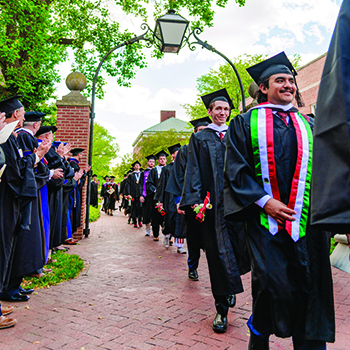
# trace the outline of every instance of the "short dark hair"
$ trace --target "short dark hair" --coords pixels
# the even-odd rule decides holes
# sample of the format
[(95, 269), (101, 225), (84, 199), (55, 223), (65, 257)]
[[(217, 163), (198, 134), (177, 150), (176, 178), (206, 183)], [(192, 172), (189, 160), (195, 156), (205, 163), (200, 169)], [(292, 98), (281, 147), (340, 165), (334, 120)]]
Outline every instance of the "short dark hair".
[[(267, 95), (263, 93), (259, 86), (259, 89), (256, 94), (255, 96), (257, 100), (258, 104), (269, 101), (268, 100), (267, 97)], [(298, 88), (297, 87), (295, 95), (295, 99), (297, 102), (298, 107), (304, 107), (305, 105), (301, 94), (300, 93)], [(268, 90), (269, 86), (269, 78), (268, 77), (267, 79), (260, 84), (264, 85)]]

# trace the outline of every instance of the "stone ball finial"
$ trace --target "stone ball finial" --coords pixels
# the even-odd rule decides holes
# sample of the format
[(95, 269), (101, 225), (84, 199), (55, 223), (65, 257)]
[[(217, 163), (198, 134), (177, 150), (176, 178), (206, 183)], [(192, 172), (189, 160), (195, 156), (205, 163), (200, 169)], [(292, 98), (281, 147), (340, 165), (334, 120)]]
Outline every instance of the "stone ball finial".
[(258, 85), (254, 82), (252, 82), (249, 86), (248, 91), (249, 95), (254, 99), (256, 98), (256, 93), (257, 93), (259, 89)]
[(66, 85), (70, 91), (81, 91), (85, 88), (87, 84), (87, 80), (85, 76), (81, 73), (76, 71), (69, 74), (66, 79)]

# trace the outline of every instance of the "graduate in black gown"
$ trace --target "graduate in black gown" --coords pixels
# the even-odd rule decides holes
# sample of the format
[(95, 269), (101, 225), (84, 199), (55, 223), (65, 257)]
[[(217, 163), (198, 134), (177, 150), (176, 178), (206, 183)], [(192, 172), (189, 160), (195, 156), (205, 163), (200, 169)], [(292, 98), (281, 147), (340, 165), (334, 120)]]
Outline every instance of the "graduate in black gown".
[(95, 174), (93, 174), (92, 177), (90, 193), (90, 205), (91, 205), (96, 208), (98, 207), (98, 188), (97, 175)]
[(152, 154), (146, 157), (148, 167), (144, 170), (143, 174), (142, 195), (140, 199), (142, 203), (143, 211), (143, 223), (146, 227), (146, 231), (145, 236), (150, 236), (151, 221), (152, 211), (153, 202), (153, 198), (149, 196), (147, 196), (146, 185), (147, 179), (152, 168), (153, 169), (155, 165), (156, 157), (156, 156)]
[(109, 196), (108, 192), (109, 186), (109, 176), (107, 175), (103, 178), (105, 182), (102, 184), (100, 194), (103, 199), (102, 208), (101, 210), (108, 214), (109, 200)]
[(83, 148), (75, 148), (71, 150), (70, 165), (74, 170), (76, 174), (80, 172), (81, 176), (75, 183), (75, 188), (70, 192), (69, 206), (71, 214), (71, 220), (72, 234), (74, 234), (81, 225), (81, 217), (82, 195), (83, 187), (85, 183), (86, 179), (86, 171), (89, 171), (89, 169), (86, 170), (80, 169), (79, 163), (82, 156)]
[(127, 180), (128, 174), (124, 174), (124, 179), (121, 181), (120, 186), (120, 192), (121, 202), (119, 208), (119, 210), (124, 209), (124, 215), (126, 215), (126, 199), (124, 198), (125, 186)]
[(115, 203), (119, 194), (118, 191), (118, 187), (116, 183), (115, 182), (115, 176), (112, 175), (110, 178), (110, 188), (114, 190), (112, 191), (110, 191), (109, 198), (109, 205), (108, 209), (110, 210), (110, 215), (113, 216), (113, 212), (115, 209)]
[[(40, 161), (49, 148), (50, 144), (43, 144), (38, 147), (36, 154), (29, 154), (23, 158), (23, 153), (18, 145), (16, 133), (12, 133), (4, 144), (1, 146), (6, 158), (6, 167), (1, 178), (0, 187), (0, 210), (1, 214), (0, 227), (1, 250), (0, 263), (0, 285), (1, 299), (9, 301), (27, 301), (28, 297), (17, 292), (10, 294), (3, 292), (9, 288), (9, 281), (11, 274), (13, 259), (17, 243), (17, 237), (21, 229), (30, 230), (31, 219), (32, 201), (37, 198), (37, 188), (34, 171), (34, 168)], [(22, 127), (25, 113), (24, 109), (17, 96), (0, 101), (0, 110), (6, 112), (6, 123), (18, 122), (17, 127)]]
[(244, 291), (240, 274), (249, 270), (247, 266), (240, 267), (238, 263), (240, 254), (243, 253), (242, 246), (244, 246), (244, 225), (236, 225), (224, 219), (223, 190), (224, 160), (226, 147), (225, 138), (227, 127), (225, 123), (230, 115), (232, 103), (225, 89), (223, 89), (202, 97), (204, 103), (213, 121), (204, 130), (191, 136), (188, 149), (188, 159), (182, 195), (179, 209), (185, 210), (186, 215), (195, 215), (193, 208), (203, 203), (209, 191), (212, 209), (206, 210), (205, 219), (199, 226), (208, 263), (212, 291), (215, 301), (217, 313), (212, 326), (213, 330), (218, 333), (223, 333), (227, 331), (227, 316), (229, 307), (235, 305), (235, 295)]
[(132, 165), (134, 170), (128, 177), (124, 191), (126, 196), (131, 196), (131, 202), (130, 215), (133, 224), (135, 228), (140, 227), (142, 227), (142, 203), (140, 199), (142, 195), (143, 174), (140, 170), (141, 165), (139, 161), (135, 161)]
[(225, 215), (227, 219), (247, 220), (247, 238), (251, 261), (253, 306), (253, 313), (248, 323), (251, 335), (249, 349), (269, 349), (269, 335), (274, 334), (279, 337), (293, 337), (294, 349), (322, 350), (326, 348), (326, 342), (334, 342), (335, 328), (332, 279), (329, 256), (329, 244), (326, 233), (315, 229), (309, 225), (309, 206), (312, 154), (312, 134), (313, 120), (300, 114), (292, 103), (295, 98), (300, 107), (301, 103), (295, 80), (296, 72), (283, 52), (247, 70), (259, 86), (258, 99), (259, 104), (246, 113), (236, 117), (231, 121), (226, 138), (227, 148), (225, 171)]
[(175, 201), (175, 195), (170, 192), (166, 191), (166, 187), (174, 166), (174, 162), (176, 158), (181, 145), (178, 143), (174, 145), (169, 147), (168, 150), (172, 157), (172, 162), (164, 167), (162, 171), (155, 196), (155, 198), (165, 210), (164, 223), (162, 231), (164, 235), (164, 244), (165, 248), (169, 249), (170, 239), (172, 235), (175, 239), (174, 240), (174, 244), (177, 248), (177, 252), (181, 254), (185, 254), (186, 252), (184, 248), (185, 228), (185, 217), (177, 212), (177, 207)]
[[(186, 225), (186, 238), (188, 253), (188, 278), (195, 281), (199, 279), (197, 270), (200, 257), (200, 250), (203, 246), (202, 239), (200, 233), (200, 224), (192, 215), (186, 216), (185, 214)], [(175, 203), (178, 208), (181, 198), (183, 187), (187, 163), (188, 153), (188, 145), (184, 145), (180, 149), (177, 154), (172, 171), (169, 178), (166, 188), (166, 191), (172, 193), (175, 197)], [(196, 120), (190, 121), (194, 128), (194, 133), (197, 133), (207, 127), (207, 125), (211, 123), (211, 119), (208, 117), (204, 117)], [(178, 209), (178, 212), (184, 216), (185, 212)]]
[[(50, 170), (62, 169), (63, 177), (55, 178), (51, 178), (48, 184), (49, 205), (50, 211), (50, 250), (59, 247), (66, 238), (66, 229), (62, 234), (62, 226), (63, 214), (67, 215), (67, 211), (64, 207), (64, 184), (72, 181), (75, 173), (73, 169), (69, 164), (65, 157), (69, 152), (71, 148), (70, 144), (65, 144), (59, 141), (54, 141), (49, 151), (45, 156), (45, 158), (48, 163), (47, 165)], [(38, 138), (42, 138), (44, 136), (39, 135)]]
[(155, 154), (158, 161), (158, 165), (152, 169), (149, 173), (146, 183), (146, 188), (147, 196), (149, 196), (149, 199), (153, 201), (152, 209), (151, 222), (153, 238), (154, 241), (159, 241), (159, 231), (164, 219), (162, 215), (156, 210), (157, 202), (154, 197), (161, 174), (163, 168), (166, 164), (168, 154), (163, 150)]
[[(14, 252), (14, 256), (9, 285), (6, 291), (7, 295), (16, 295), (24, 290), (20, 286), (22, 280), (25, 275), (32, 275), (39, 277), (43, 277), (43, 267), (46, 263), (49, 253), (50, 229), (50, 222), (47, 183), (52, 176), (62, 176), (58, 170), (54, 175), (54, 171), (50, 172), (45, 163), (45, 157), (37, 165), (35, 169), (35, 178), (38, 192), (37, 197), (31, 204), (31, 219), (30, 228), (22, 228), (19, 233), (17, 239), (16, 248)], [(26, 119), (22, 128), (16, 130), (17, 134), (17, 141), (19, 146), (22, 150), (24, 156), (33, 154), (39, 146), (39, 142), (34, 136), (40, 129), (41, 119), (45, 114), (38, 112), (28, 112), (24, 115)], [(53, 135), (50, 128), (56, 128), (48, 126), (48, 130), (52, 136), (45, 142), (51, 143)]]

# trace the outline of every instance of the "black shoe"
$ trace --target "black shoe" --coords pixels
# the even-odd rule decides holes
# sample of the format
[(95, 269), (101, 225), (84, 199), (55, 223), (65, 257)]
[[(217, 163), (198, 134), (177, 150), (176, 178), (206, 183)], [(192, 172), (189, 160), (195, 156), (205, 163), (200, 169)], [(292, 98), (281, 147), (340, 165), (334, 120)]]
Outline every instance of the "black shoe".
[(236, 305), (236, 295), (232, 294), (234, 295), (231, 295), (227, 296), (227, 299), (229, 307), (232, 308)]
[(248, 348), (248, 350), (269, 350), (269, 339), (262, 339), (258, 337), (251, 332), (250, 333), (250, 338)]
[(19, 287), (19, 293), (22, 295), (26, 295), (30, 294), (34, 292), (34, 289), (24, 289), (21, 287)]
[(6, 293), (2, 293), (0, 297), (0, 300), (4, 301), (17, 302), (24, 302), (29, 300), (31, 298), (26, 295), (22, 295), (18, 293), (12, 296), (5, 292)]
[(222, 317), (218, 312), (213, 322), (212, 328), (214, 332), (219, 333), (225, 333), (227, 330), (227, 317)]
[(188, 277), (189, 279), (194, 281), (198, 281), (198, 275), (197, 270), (193, 270), (195, 271), (189, 271), (188, 273)]

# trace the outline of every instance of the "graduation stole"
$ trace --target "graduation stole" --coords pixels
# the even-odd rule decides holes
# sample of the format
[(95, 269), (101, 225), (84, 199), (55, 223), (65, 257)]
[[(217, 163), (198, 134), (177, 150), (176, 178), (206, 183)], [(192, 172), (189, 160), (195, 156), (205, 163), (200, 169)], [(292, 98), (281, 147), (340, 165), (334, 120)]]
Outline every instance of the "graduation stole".
[[(295, 242), (305, 235), (308, 215), (312, 162), (312, 157), (313, 141), (311, 128), (303, 116), (298, 112), (288, 112), (295, 128), (297, 139), (297, 159), (295, 171), (293, 177), (288, 207), (296, 211), (295, 221), (286, 221), (285, 229)], [(273, 125), (273, 116), (272, 109), (268, 108), (256, 108), (251, 113), (251, 135), (255, 169), (255, 174), (259, 183), (270, 196), (277, 200), (280, 200), (280, 196), (277, 179), (274, 152)], [(260, 216), (260, 224), (268, 230), (273, 236), (283, 228), (273, 218), (269, 216), (262, 210)]]

